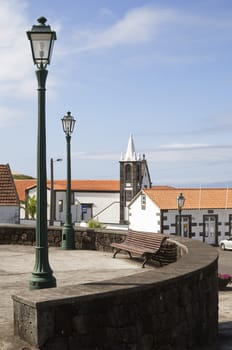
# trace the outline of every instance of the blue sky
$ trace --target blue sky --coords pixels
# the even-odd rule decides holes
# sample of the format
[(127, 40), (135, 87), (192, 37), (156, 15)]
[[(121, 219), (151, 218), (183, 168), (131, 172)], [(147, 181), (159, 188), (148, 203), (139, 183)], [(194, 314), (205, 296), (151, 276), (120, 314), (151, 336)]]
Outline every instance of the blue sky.
[(0, 0), (0, 45), (1, 55), (0, 78), (0, 164), (9, 163), (12, 171), (36, 176), (37, 93), (37, 83), (26, 31), (31, 29), (37, 18), (44, 15), (57, 35), (51, 63), (48, 68), (46, 117), (47, 125), (47, 172), (50, 177), (49, 159), (63, 158), (63, 162), (54, 163), (55, 178), (66, 179), (66, 143), (60, 119), (70, 110), (77, 121), (71, 142), (72, 154), (72, 179), (119, 179), (119, 162), (121, 153), (126, 151), (129, 134), (133, 134), (136, 152), (146, 155), (153, 184), (186, 185), (221, 182), (228, 183), (232, 180), (232, 0), (170, 0), (143, 1), (139, 0), (52, 0), (48, 1), (22, 0)]

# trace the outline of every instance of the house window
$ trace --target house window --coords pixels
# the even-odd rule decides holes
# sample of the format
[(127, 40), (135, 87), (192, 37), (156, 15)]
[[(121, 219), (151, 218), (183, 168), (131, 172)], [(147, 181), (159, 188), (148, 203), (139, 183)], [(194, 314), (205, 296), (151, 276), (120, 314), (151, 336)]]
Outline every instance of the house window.
[(229, 218), (229, 236), (232, 236), (232, 216), (230, 213)]
[(82, 203), (81, 206), (81, 220), (87, 221), (86, 222), (92, 218), (92, 210), (93, 204), (89, 204), (88, 202), (88, 204)]
[(203, 235), (203, 241), (208, 243), (209, 244), (217, 244), (218, 237), (217, 226), (217, 215), (204, 215), (203, 218), (203, 228), (204, 226)]
[[(191, 233), (191, 215), (181, 215), (181, 235), (182, 237), (186, 237), (191, 238), (192, 234)], [(176, 218), (176, 233), (178, 236), (178, 233), (179, 215), (177, 215)]]
[(126, 182), (131, 182), (131, 165), (129, 164), (128, 163), (125, 167), (125, 178)]
[(141, 169), (140, 164), (137, 164), (137, 181), (140, 187), (141, 176), (140, 171)]
[(126, 200), (127, 202), (131, 201), (132, 197), (132, 191), (127, 190), (126, 192), (125, 190), (125, 194)]
[(146, 209), (146, 195), (142, 194), (144, 195), (141, 195), (141, 209), (144, 210)]
[(59, 212), (63, 212), (63, 200), (59, 200), (58, 204), (59, 206)]

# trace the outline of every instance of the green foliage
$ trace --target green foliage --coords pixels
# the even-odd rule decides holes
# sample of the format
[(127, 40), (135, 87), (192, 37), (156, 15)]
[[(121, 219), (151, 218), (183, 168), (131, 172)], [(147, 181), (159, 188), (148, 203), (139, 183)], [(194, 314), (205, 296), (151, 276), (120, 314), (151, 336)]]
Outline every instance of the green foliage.
[(103, 226), (98, 220), (90, 219), (87, 224), (89, 228), (103, 228)]
[(21, 206), (24, 210), (25, 208), (25, 215), (26, 217), (30, 216), (33, 220), (35, 219), (36, 209), (37, 201), (35, 195), (31, 196), (33, 197), (28, 197), (28, 199), (26, 200), (22, 200), (21, 202)]
[(20, 174), (13, 174), (13, 178), (16, 179), (22, 180), (27, 179), (34, 179), (32, 176)]

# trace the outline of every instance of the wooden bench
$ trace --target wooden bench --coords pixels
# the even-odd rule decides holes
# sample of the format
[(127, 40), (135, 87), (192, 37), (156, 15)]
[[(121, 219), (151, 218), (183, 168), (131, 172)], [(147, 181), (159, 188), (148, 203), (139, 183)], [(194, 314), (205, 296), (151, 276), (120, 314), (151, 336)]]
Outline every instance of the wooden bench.
[[(111, 243), (111, 245), (115, 250), (113, 257), (114, 259), (117, 254), (122, 250), (127, 252), (132, 259), (132, 253), (142, 256), (144, 259), (142, 266), (144, 268), (149, 259), (157, 257), (161, 247), (168, 237), (163, 234), (153, 233), (137, 232), (133, 231), (129, 231), (124, 241), (120, 243)], [(162, 264), (160, 260), (158, 261)]]

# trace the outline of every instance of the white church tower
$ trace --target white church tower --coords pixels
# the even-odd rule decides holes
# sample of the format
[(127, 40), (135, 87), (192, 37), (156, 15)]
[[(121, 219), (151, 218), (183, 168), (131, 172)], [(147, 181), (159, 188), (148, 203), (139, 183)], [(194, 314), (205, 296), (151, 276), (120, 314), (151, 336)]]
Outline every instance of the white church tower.
[(132, 133), (129, 138), (128, 143), (127, 149), (125, 154), (121, 156), (120, 165), (120, 224), (127, 224), (129, 219), (128, 218), (128, 204), (137, 193), (143, 188), (151, 188), (151, 181), (145, 154), (142, 158), (140, 154), (136, 154), (134, 144)]

